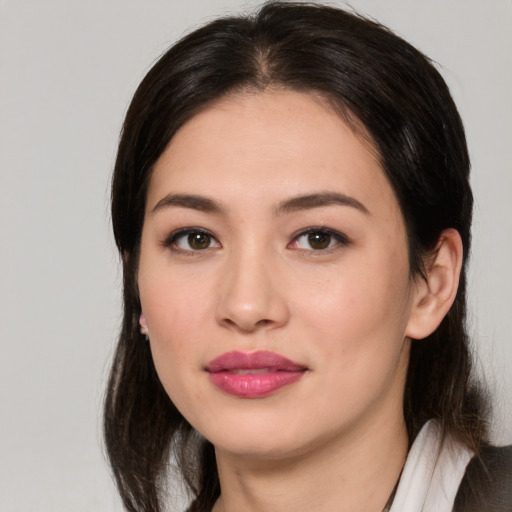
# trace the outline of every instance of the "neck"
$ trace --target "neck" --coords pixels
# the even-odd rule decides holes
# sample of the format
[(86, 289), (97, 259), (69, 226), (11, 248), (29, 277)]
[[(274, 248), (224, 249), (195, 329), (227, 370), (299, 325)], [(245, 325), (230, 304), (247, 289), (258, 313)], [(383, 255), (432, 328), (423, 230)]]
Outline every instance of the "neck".
[(339, 439), (329, 440), (301, 454), (277, 460), (250, 459), (236, 456), (217, 450), (216, 454), (222, 493), (213, 511), (218, 512), (281, 512), (285, 510), (304, 512), (314, 510), (320, 512), (382, 512), (398, 479), (407, 454), (408, 441), (405, 423), (401, 417), (399, 421), (384, 428), (379, 422), (373, 422), (365, 428), (359, 427), (353, 435), (346, 435)]

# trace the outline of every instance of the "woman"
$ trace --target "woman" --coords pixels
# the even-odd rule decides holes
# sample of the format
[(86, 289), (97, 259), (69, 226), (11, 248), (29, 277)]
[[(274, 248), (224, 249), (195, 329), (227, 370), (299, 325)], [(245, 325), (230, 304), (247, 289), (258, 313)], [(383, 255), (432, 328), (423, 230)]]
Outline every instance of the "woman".
[(112, 211), (114, 231), (124, 268), (124, 318), (105, 405), (105, 432), (108, 454), (127, 510), (163, 511), (171, 456), (193, 495), (189, 511), (297, 510), (378, 511), (511, 510), (511, 450), (489, 448), (484, 395), (473, 378), (466, 329), (466, 264), (469, 250), (472, 195), (468, 180), (469, 162), (462, 123), (444, 81), (425, 56), (378, 24), (329, 6), (270, 2), (253, 16), (216, 20), (179, 41), (154, 66), (139, 87), (126, 116), (113, 178)]

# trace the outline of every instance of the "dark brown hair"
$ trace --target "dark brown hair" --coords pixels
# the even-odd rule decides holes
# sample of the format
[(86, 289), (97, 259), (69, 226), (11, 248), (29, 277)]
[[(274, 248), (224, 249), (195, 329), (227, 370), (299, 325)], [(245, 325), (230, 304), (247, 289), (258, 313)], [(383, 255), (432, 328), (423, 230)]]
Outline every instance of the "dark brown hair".
[(104, 430), (108, 455), (124, 504), (129, 511), (161, 511), (171, 453), (194, 498), (191, 511), (210, 511), (220, 491), (213, 446), (199, 436), (175, 408), (157, 377), (149, 347), (140, 333), (138, 322), (141, 308), (135, 279), (147, 188), (152, 167), (178, 129), (200, 109), (227, 94), (240, 91), (261, 91), (268, 87), (319, 93), (347, 120), (354, 119), (365, 127), (379, 153), (381, 165), (397, 196), (407, 227), (411, 273), (422, 276), (424, 257), (434, 249), (443, 228), (455, 228), (461, 235), (464, 248), (464, 265), (455, 303), (437, 330), (425, 340), (413, 342), (404, 398), (404, 412), (410, 441), (429, 418), (439, 418), (444, 430), (477, 452), (487, 432), (481, 391), (474, 385), (466, 328), (466, 273), (473, 199), (469, 183), (469, 160), (462, 123), (447, 86), (433, 64), (423, 54), (379, 24), (337, 8), (303, 3), (269, 2), (253, 15), (218, 19), (186, 36), (161, 57), (139, 86), (126, 115), (114, 171), (112, 191), (112, 216), (115, 239), (124, 263), (124, 317), (108, 385), (104, 414)]

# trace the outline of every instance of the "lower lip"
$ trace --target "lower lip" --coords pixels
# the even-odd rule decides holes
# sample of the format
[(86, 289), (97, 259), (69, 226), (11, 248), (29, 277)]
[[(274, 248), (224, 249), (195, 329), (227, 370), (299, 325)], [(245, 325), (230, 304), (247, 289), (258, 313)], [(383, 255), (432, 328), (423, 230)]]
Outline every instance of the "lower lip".
[(304, 375), (305, 371), (278, 371), (266, 373), (244, 374), (238, 374), (225, 371), (220, 372), (210, 373), (210, 379), (214, 385), (224, 392), (233, 396), (244, 398), (259, 398), (267, 396), (281, 388), (296, 382)]

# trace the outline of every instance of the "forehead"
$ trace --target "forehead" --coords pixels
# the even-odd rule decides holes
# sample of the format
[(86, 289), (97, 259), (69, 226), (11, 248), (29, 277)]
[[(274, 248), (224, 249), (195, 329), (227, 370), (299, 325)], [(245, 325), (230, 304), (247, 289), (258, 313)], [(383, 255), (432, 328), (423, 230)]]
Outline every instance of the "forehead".
[(217, 101), (202, 110), (180, 128), (154, 166), (148, 194), (148, 207), (164, 193), (181, 193), (220, 194), (227, 200), (242, 196), (247, 199), (251, 197), (281, 200), (283, 195), (293, 196), (314, 191), (334, 191), (354, 196), (362, 202), (396, 202), (393, 192), (379, 162), (378, 155), (363, 128), (351, 122), (350, 126), (320, 95), (290, 91), (270, 91), (261, 93), (244, 93), (234, 94)]

